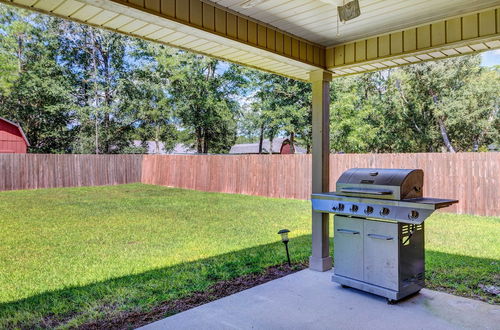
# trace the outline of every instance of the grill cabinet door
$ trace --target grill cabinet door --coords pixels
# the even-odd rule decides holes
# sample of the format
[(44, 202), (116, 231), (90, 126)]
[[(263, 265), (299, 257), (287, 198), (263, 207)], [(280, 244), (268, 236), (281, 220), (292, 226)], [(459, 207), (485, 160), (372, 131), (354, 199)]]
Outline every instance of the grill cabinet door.
[(398, 227), (397, 223), (389, 223), (387, 222), (364, 220), (364, 281), (371, 284), (394, 290), (399, 290), (398, 280), (399, 269), (398, 258)]
[(363, 220), (350, 218), (336, 215), (334, 218), (334, 274), (359, 280), (363, 280)]

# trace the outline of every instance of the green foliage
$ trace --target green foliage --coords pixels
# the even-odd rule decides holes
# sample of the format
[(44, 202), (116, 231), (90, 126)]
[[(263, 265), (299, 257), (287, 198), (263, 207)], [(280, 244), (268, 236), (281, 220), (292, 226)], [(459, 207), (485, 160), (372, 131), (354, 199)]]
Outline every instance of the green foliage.
[[(3, 94), (7, 94), (12, 86), (17, 77), (18, 72), (15, 57), (11, 54), (3, 49), (0, 49), (0, 90)], [(5, 42), (0, 36), (0, 44)]]
[(78, 136), (73, 145), (73, 152), (80, 153), (120, 153), (125, 148), (130, 146), (130, 137), (133, 129), (132, 124), (134, 120), (129, 113), (123, 110), (123, 103), (130, 96), (126, 94), (126, 84), (129, 80), (131, 74), (126, 58), (128, 54), (127, 49), (131, 42), (129, 38), (118, 34), (75, 23), (62, 21), (54, 23), (59, 32), (63, 46), (59, 51), (63, 65), (70, 68), (75, 77), (73, 84), (77, 89), (76, 97), (79, 106), (75, 116), (78, 124)]
[(142, 65), (136, 68), (130, 73), (129, 78), (122, 82), (122, 87), (125, 95), (122, 102), (120, 111), (123, 111), (136, 120), (135, 132), (141, 141), (155, 141), (157, 145), (157, 152), (160, 152), (159, 143), (162, 142), (167, 150), (173, 149), (178, 138), (178, 134), (174, 119), (173, 109), (168, 92), (170, 74), (164, 66), (159, 65), (154, 60), (160, 50), (158, 45), (145, 43), (141, 41), (136, 41), (136, 50), (133, 54), (135, 60), (139, 62), (143, 59), (148, 59)]
[(14, 56), (17, 64), (17, 71), (15, 75), (9, 74), (0, 79), (4, 88), (0, 88), (0, 115), (21, 123), (31, 145), (31, 151), (49, 153), (68, 152), (73, 133), (69, 126), (73, 119), (74, 106), (72, 93), (74, 89), (67, 77), (72, 76), (70, 72), (57, 62), (57, 50), (60, 45), (57, 34), (47, 23), (47, 21), (37, 15), (30, 15), (20, 10), (7, 10), (2, 6), (3, 17), (1, 23), (0, 30), (4, 32), (0, 46), (0, 54), (7, 54), (11, 60), (1, 66), (4, 73), (7, 67), (12, 66)]
[[(21, 123), (32, 145), (31, 152), (116, 153), (145, 151), (130, 146), (133, 140), (162, 142), (170, 150), (179, 142), (192, 146), (200, 153), (226, 153), (235, 142), (238, 134), (248, 141), (285, 136), (311, 150), (311, 89), (309, 84), (271, 74), (243, 68), (206, 57), (134, 39), (114, 33), (6, 6), (0, 4), (0, 115)], [(464, 56), (433, 62), (427, 62), (379, 72), (334, 79), (331, 90), (331, 151), (336, 152), (405, 152), (486, 151), (490, 144), (500, 145), (500, 68), (481, 68), (479, 56)]]
[(331, 91), (332, 89), (330, 116), (330, 147), (333, 152), (344, 152), (363, 153), (376, 148), (376, 140), (379, 133), (380, 129), (376, 124), (377, 116), (376, 109), (378, 105), (376, 94), (369, 98), (371, 102), (364, 102), (367, 97), (367, 93), (371, 93), (370, 88), (364, 87), (370, 84), (374, 76), (361, 76), (336, 79), (332, 82)]
[(6, 6), (0, 6), (0, 45), (3, 45), (0, 48), (0, 93), (4, 95), (8, 95), (10, 89), (17, 78), (19, 73), (21, 64), (18, 58), (19, 52), (19, 43), (25, 35), (31, 31), (26, 30), (30, 27), (22, 21), (16, 21), (12, 24), (8, 24), (13, 20), (17, 20), (17, 16), (15, 12), (10, 12)]
[(333, 151), (354, 152), (428, 152), (451, 151), (471, 151), (484, 150), (488, 144), (498, 141), (500, 134), (499, 118), (500, 86), (500, 75), (498, 70), (480, 67), (479, 56), (465, 56), (439, 61), (422, 63), (385, 71), (335, 79), (331, 91), (332, 102), (331, 109), (331, 146)]
[(170, 79), (169, 92), (172, 96), (172, 104), (175, 110), (175, 116), (178, 117), (183, 127), (187, 130), (198, 153), (227, 153), (236, 140), (236, 117), (238, 109), (238, 104), (232, 97), (238, 93), (240, 84), (234, 70), (222, 71), (218, 60), (182, 51), (176, 51), (161, 47), (157, 58), (158, 62), (170, 72)]
[[(425, 152), (454, 151), (475, 151), (486, 150), (488, 145), (500, 140), (500, 113), (498, 109), (500, 100), (500, 70), (480, 67), (479, 56), (464, 56), (445, 60), (418, 64), (372, 73), (334, 79), (331, 85), (330, 148), (334, 152), (362, 153), (369, 152)], [(247, 139), (256, 141), (260, 135), (271, 138), (279, 135), (296, 136), (309, 149), (311, 142), (310, 85), (278, 76), (249, 70), (247, 74), (252, 80), (254, 92), (252, 101), (245, 110), (240, 130)]]
[(251, 87), (255, 90), (254, 97), (244, 118), (249, 123), (241, 126), (248, 136), (252, 136), (256, 130), (260, 136), (272, 139), (280, 134), (283, 134), (290, 137), (290, 140), (295, 144), (295, 137), (310, 150), (312, 136), (311, 125), (312, 116), (311, 109), (311, 89), (309, 84), (277, 75), (260, 72), (251, 69), (247, 73), (252, 83)]
[(236, 139), (236, 119), (239, 109), (237, 97), (246, 81), (237, 66), (225, 64), (215, 60), (162, 46), (148, 44), (122, 35), (79, 24), (0, 5), (0, 114), (20, 123), (32, 144), (31, 152), (116, 153), (136, 152), (144, 149), (131, 147), (132, 140), (163, 142), (167, 150), (173, 148), (178, 140), (196, 146), (199, 152), (223, 153), (228, 151)]

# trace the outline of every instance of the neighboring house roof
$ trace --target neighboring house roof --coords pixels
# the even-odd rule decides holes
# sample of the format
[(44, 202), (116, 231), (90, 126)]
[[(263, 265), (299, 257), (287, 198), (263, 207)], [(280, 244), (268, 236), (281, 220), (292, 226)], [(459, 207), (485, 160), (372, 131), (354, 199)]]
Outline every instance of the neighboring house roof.
[[(196, 151), (188, 146), (185, 145), (180, 143), (175, 145), (174, 149), (170, 151), (169, 151), (165, 149), (165, 144), (162, 142), (158, 142), (159, 152), (157, 152), (157, 146), (155, 141), (146, 141), (147, 154), (192, 154), (196, 153)], [(133, 142), (133, 146), (137, 147), (141, 147), (143, 145), (141, 140), (134, 140)]]
[[(229, 154), (259, 154), (259, 143), (258, 143), (242, 144), (237, 144), (231, 147)], [(288, 140), (287, 138), (274, 138), (272, 148), (272, 153), (281, 153), (281, 148), (284, 142)], [(270, 147), (270, 139), (264, 139), (262, 145), (262, 153), (269, 153)], [(306, 149), (295, 144), (295, 154), (306, 154)]]
[(0, 121), (1, 120), (10, 124), (16, 127), (19, 131), (25, 142), (27, 146), (30, 146), (30, 144), (20, 125), (14, 122), (4, 118), (0, 117)]

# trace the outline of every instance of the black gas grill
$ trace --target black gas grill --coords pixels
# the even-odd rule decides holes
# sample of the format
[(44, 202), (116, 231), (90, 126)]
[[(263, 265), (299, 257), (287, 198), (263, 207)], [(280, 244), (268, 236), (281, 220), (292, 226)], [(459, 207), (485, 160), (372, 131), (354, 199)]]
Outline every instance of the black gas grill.
[(418, 291), (424, 286), (424, 222), (435, 210), (459, 202), (455, 200), (422, 197), (423, 171), (418, 169), (350, 169), (342, 174), (336, 184), (336, 192), (316, 194), (311, 195), (313, 211), (325, 213), (335, 213), (334, 222), (334, 260), (335, 264), (333, 281), (345, 286), (352, 287), (386, 297), (391, 303)]

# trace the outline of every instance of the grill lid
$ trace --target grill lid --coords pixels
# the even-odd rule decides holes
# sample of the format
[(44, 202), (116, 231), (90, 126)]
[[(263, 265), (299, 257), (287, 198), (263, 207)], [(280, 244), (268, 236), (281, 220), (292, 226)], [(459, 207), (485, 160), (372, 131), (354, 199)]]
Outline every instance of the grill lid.
[(344, 172), (337, 181), (336, 186), (336, 195), (367, 197), (383, 199), (399, 200), (413, 198), (422, 197), (423, 175), (423, 171), (419, 169), (378, 169), (354, 168)]

